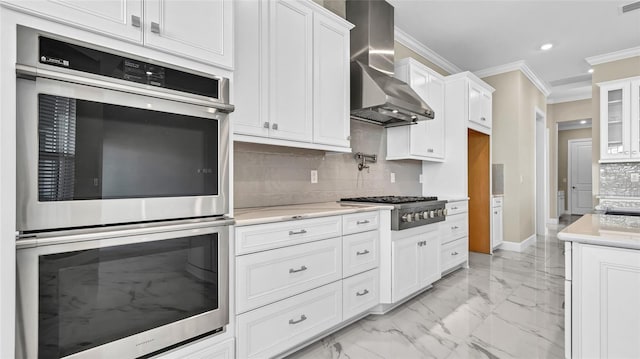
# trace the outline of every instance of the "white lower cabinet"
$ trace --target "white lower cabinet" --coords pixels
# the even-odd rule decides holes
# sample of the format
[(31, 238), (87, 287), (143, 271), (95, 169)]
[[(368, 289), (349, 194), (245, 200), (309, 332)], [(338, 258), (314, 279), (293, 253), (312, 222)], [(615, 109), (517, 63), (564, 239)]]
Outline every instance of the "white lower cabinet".
[(468, 257), (468, 253), (467, 246), (468, 237), (463, 237), (443, 245), (442, 244), (441, 251), (441, 272), (445, 272), (467, 261)]
[(265, 358), (272, 357), (298, 345), (310, 339), (316, 335), (342, 322), (342, 285), (341, 280), (321, 287), (237, 316), (238, 336), (238, 357), (243, 358)]
[(640, 358), (640, 284), (640, 250), (627, 249), (574, 243), (573, 248), (572, 292), (570, 296), (572, 313), (572, 358)]
[(236, 275), (238, 279), (236, 289), (236, 311), (241, 313), (258, 307), (337, 280), (342, 279), (342, 248), (341, 237), (330, 239), (241, 256), (236, 259)]
[[(380, 302), (379, 252), (381, 210), (300, 220), (242, 226), (235, 227), (235, 287), (236, 351), (239, 358), (267, 358), (285, 354), (322, 333), (337, 329), (345, 321), (366, 313)], [(383, 214), (389, 215), (386, 209)], [(391, 230), (388, 224), (385, 229)]]
[(347, 278), (343, 280), (343, 320), (347, 320), (365, 312), (379, 303), (379, 274), (378, 269), (375, 269)]
[(347, 277), (377, 267), (379, 262), (379, 233), (378, 230), (349, 235), (343, 237), (343, 276)]
[(392, 245), (392, 301), (396, 302), (430, 285), (441, 277), (440, 266), (440, 252), (439, 248), (440, 244), (439, 232), (437, 226), (427, 232), (423, 231), (426, 226), (405, 230), (399, 233), (404, 237), (394, 239)]

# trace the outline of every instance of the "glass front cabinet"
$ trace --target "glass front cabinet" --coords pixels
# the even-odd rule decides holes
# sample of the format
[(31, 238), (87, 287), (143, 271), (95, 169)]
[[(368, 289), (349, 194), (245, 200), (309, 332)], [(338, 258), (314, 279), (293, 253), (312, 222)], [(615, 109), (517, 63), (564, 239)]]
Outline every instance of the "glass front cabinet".
[(601, 161), (640, 161), (640, 76), (626, 79), (613, 81), (599, 84), (600, 88), (600, 137)]

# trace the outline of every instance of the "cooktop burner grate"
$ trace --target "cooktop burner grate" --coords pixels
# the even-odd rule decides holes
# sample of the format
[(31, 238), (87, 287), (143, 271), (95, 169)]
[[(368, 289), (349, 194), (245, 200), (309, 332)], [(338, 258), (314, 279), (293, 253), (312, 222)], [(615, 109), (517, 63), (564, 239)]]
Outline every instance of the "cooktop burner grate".
[(341, 201), (350, 202), (356, 202), (379, 203), (385, 203), (396, 204), (409, 203), (424, 202), (437, 201), (439, 198), (432, 196), (433, 197), (411, 196), (373, 196), (371, 197), (362, 197), (346, 198), (342, 198)]

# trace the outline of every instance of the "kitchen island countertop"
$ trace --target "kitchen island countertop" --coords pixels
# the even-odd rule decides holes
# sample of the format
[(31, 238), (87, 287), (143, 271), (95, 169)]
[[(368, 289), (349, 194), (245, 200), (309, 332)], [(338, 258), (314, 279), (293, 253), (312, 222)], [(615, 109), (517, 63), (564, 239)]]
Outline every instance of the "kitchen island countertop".
[(575, 222), (564, 229), (558, 234), (558, 238), (563, 241), (567, 241), (604, 246), (632, 249), (640, 249), (640, 217), (615, 215), (593, 214), (586, 214)]
[(235, 209), (234, 214), (236, 226), (243, 226), (284, 221), (340, 215), (362, 212), (374, 211), (383, 209), (392, 210), (394, 206), (375, 204), (347, 204), (336, 202), (326, 202), (322, 203), (299, 204), (289, 205), (245, 208)]

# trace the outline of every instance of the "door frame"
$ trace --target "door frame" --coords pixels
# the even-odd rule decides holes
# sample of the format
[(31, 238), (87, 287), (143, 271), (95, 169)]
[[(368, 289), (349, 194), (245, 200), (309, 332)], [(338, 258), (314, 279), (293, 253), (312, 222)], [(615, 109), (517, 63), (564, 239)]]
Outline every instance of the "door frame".
[[(572, 181), (571, 172), (572, 167), (571, 144), (573, 143), (586, 142), (590, 142), (593, 150), (593, 143), (592, 138), (582, 138), (580, 139), (574, 139), (568, 140), (567, 149), (567, 157), (568, 155), (567, 164), (567, 193), (565, 193), (567, 200), (567, 211), (570, 216), (573, 215), (572, 206), (573, 205), (572, 198), (572, 190), (571, 185)], [(593, 151), (592, 153), (592, 160), (593, 158)], [(593, 172), (592, 175), (593, 178)]]
[[(534, 159), (533, 163), (534, 183), (534, 234), (546, 235), (548, 231), (547, 224), (549, 220), (548, 215), (550, 213), (549, 208), (549, 167), (549, 130), (546, 125), (546, 113), (535, 105), (533, 118), (534, 122)], [(542, 170), (542, 174), (538, 174), (537, 163), (537, 158), (539, 149), (538, 138), (538, 122), (541, 122), (543, 127), (542, 144), (541, 142), (543, 159)], [(538, 215), (538, 198), (542, 198), (542, 219)], [(538, 233), (538, 226), (541, 219), (544, 229), (544, 233)], [(543, 186), (542, 193), (542, 197), (538, 191), (538, 181), (542, 181)]]

